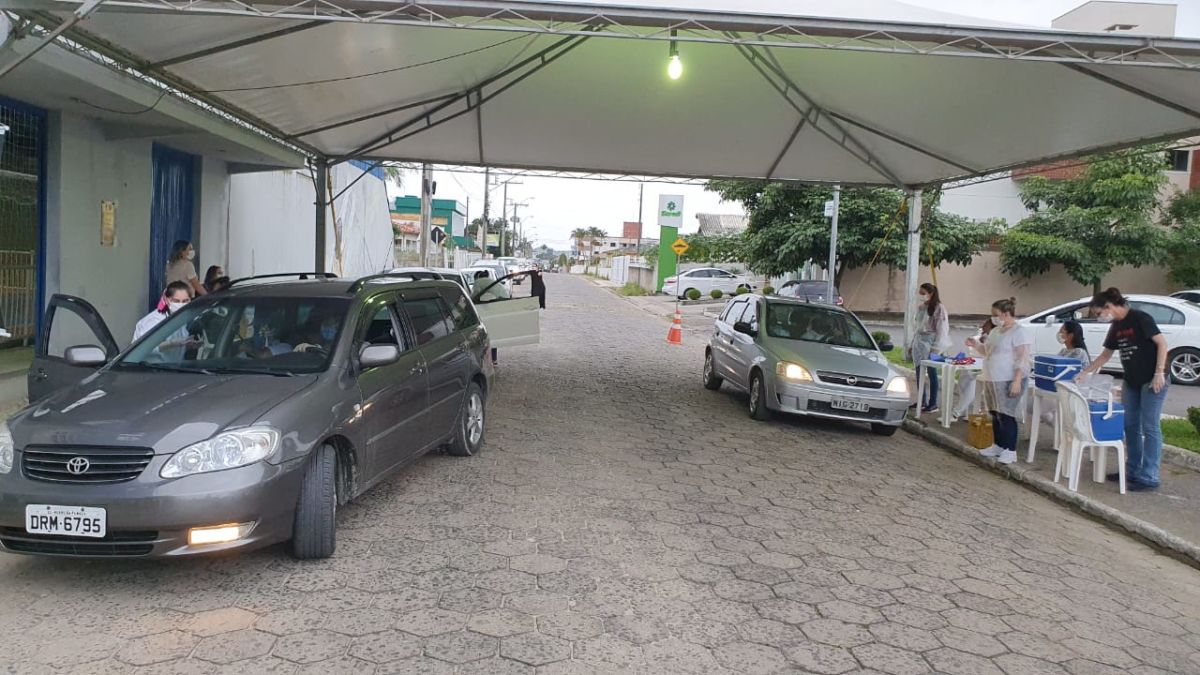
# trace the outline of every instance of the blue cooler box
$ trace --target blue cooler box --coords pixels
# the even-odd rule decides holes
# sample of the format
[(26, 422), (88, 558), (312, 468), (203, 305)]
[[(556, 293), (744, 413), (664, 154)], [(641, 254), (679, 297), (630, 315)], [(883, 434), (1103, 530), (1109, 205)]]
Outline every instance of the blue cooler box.
[(1079, 359), (1065, 357), (1044, 355), (1036, 355), (1034, 359), (1034, 369), (1033, 376), (1035, 384), (1039, 389), (1052, 392), (1056, 391), (1055, 381), (1069, 381), (1082, 371), (1083, 365)]
[(1114, 441), (1123, 440), (1124, 428), (1124, 419), (1123, 406), (1117, 402), (1112, 405), (1113, 413), (1109, 419), (1103, 419), (1108, 414), (1109, 406), (1108, 401), (1089, 401), (1089, 407), (1091, 414), (1091, 422), (1093, 433), (1096, 439), (1102, 441)]

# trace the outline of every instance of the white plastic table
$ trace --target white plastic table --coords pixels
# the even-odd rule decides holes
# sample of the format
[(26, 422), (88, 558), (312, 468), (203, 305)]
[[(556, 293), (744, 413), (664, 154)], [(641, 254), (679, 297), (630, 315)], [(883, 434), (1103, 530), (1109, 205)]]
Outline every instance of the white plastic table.
[[(951, 416), (953, 403), (954, 384), (956, 379), (956, 374), (960, 372), (978, 372), (982, 370), (982, 361), (977, 358), (973, 363), (960, 365), (947, 361), (922, 360), (918, 367), (928, 367), (936, 369), (939, 373), (942, 386), (939, 407), (939, 421), (944, 428), (949, 428), (952, 422)], [(919, 377), (917, 396), (917, 417), (919, 417), (921, 403), (924, 397), (925, 388), (929, 378), (925, 377)]]

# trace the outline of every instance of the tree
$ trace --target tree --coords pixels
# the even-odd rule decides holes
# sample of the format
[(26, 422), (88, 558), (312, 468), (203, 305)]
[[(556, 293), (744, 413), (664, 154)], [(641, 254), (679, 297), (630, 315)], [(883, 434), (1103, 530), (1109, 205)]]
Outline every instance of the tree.
[(1191, 288), (1200, 287), (1200, 190), (1177, 194), (1167, 208), (1168, 222), (1171, 226), (1166, 244), (1169, 279), (1173, 282)]
[(1059, 180), (1036, 176), (1025, 179), (1020, 186), (1022, 202), (1033, 213), (1004, 236), (1000, 268), (1009, 275), (1029, 278), (1048, 272), (1053, 265), (1061, 265), (1071, 279), (1100, 292), (1104, 277), (1117, 265), (1139, 266), (1162, 263), (1167, 253), (1167, 232), (1153, 221), (1158, 209), (1160, 191), (1166, 181), (1166, 162), (1162, 152), (1144, 148), (1100, 156), (1089, 162), (1077, 177)]
[[(824, 203), (833, 197), (831, 188), (816, 186), (797, 186), (761, 181), (722, 181), (711, 181), (707, 187), (727, 201), (741, 201), (750, 217), (748, 228), (741, 238), (741, 255), (751, 270), (770, 276), (785, 276), (810, 263), (827, 269), (830, 240), (830, 222), (824, 215)], [(844, 271), (876, 264), (903, 269), (907, 265), (906, 214), (904, 194), (896, 189), (849, 188), (841, 191), (837, 264), (834, 273), (835, 283), (840, 284)], [(924, 197), (922, 262), (938, 265), (949, 263), (967, 265), (1001, 231), (997, 221), (973, 222), (963, 217), (944, 213), (937, 209), (940, 195), (929, 191)]]
[(590, 235), (590, 232), (588, 228), (576, 228), (571, 232), (571, 237), (576, 243), (576, 251), (582, 255), (587, 240)]

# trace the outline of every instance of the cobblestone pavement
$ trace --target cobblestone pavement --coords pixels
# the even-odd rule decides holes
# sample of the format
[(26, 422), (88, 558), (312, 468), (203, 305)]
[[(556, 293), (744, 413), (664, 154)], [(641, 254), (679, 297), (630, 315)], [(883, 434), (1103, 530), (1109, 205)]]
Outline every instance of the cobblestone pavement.
[(739, 395), (700, 388), (701, 340), (689, 330), (684, 348), (665, 345), (667, 323), (580, 279), (550, 275), (542, 346), (501, 351), (502, 379), (493, 397), (487, 450), (471, 460), (430, 455), (341, 512), (338, 555), (329, 561), (298, 563), (275, 550), (216, 560), (99, 563), (0, 556), (0, 670), (24, 673), (354, 673), (743, 673), (812, 672), (1074, 674), (1200, 672), (1200, 572), (903, 434), (885, 440), (853, 427), (798, 421), (752, 422)]

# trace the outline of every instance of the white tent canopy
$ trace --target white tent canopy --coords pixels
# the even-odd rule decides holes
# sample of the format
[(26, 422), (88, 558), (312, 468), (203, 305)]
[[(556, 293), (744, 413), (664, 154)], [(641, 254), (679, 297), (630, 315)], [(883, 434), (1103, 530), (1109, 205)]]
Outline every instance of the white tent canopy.
[[(695, 177), (739, 177), (917, 187), (1109, 148), (1200, 134), (1200, 42), (1131, 36), (1074, 34), (1009, 26), (877, 0), (831, 3), (812, 0), (658, 0), (632, 8), (619, 3), (353, 0), (237, 0), (108, 0), (66, 35), (242, 117), (318, 156)], [(49, 26), (79, 6), (74, 0), (0, 0)], [(676, 82), (665, 77), (670, 42), (676, 42), (686, 73)]]

